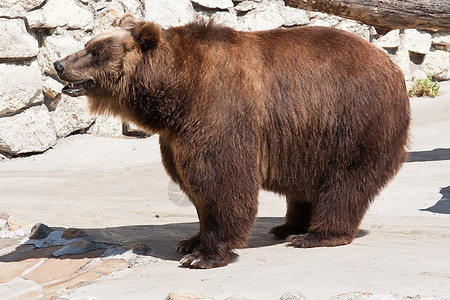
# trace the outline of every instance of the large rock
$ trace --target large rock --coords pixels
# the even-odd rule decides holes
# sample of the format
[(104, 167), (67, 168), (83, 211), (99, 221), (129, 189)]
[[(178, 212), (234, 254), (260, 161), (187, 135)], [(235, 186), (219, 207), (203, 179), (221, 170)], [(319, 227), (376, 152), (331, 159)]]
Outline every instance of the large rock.
[(257, 8), (248, 12), (247, 14), (239, 18), (238, 17), (238, 22), (237, 29), (245, 31), (266, 30), (277, 28), (281, 26), (285, 23), (285, 19), (281, 15), (280, 9), (278, 5), (274, 2), (263, 1), (263, 2), (257, 4)]
[(92, 7), (95, 9), (96, 13), (94, 34), (96, 35), (111, 29), (111, 26), (117, 26), (118, 21), (123, 14), (128, 13), (133, 15), (139, 19), (143, 19), (143, 11), (144, 13), (143, 4), (138, 0), (110, 0), (108, 1), (103, 0), (99, 1), (91, 2)]
[(42, 152), (55, 145), (57, 140), (56, 133), (49, 111), (45, 105), (32, 107), (19, 114), (10, 117), (0, 118), (0, 151), (6, 152), (14, 155), (26, 153)]
[(280, 13), (283, 19), (285, 20), (283, 25), (288, 27), (292, 26), (305, 25), (309, 23), (309, 18), (307, 15), (306, 11), (299, 9), (291, 7), (288, 7), (283, 4), (280, 8)]
[(334, 27), (336, 28), (350, 32), (355, 34), (359, 36), (368, 41), (370, 37), (370, 32), (369, 34), (370, 26), (361, 23), (353, 20), (343, 19), (339, 24)]
[(4, 64), (0, 64), (0, 116), (16, 112), (21, 109), (29, 105), (38, 103), (44, 100), (41, 91), (41, 73), (36, 62), (34, 62), (29, 65), (19, 65), (6, 63)]
[(57, 135), (60, 138), (65, 137), (76, 131), (82, 130), (87, 128), (91, 126), (95, 119), (89, 112), (88, 101), (86, 97), (80, 97), (74, 98), (63, 94), (60, 101), (59, 101), (55, 110), (52, 114)]
[(54, 230), (50, 228), (46, 225), (42, 223), (36, 223), (32, 228), (29, 237), (29, 239), (43, 239), (45, 238)]
[(450, 32), (437, 32), (432, 34), (432, 44), (445, 46), (449, 48), (448, 50), (450, 51)]
[(194, 9), (190, 0), (145, 0), (145, 20), (152, 21), (160, 25), (165, 28), (172, 26), (184, 25), (185, 24), (192, 21), (196, 19), (196, 13)]
[(390, 57), (399, 67), (402, 71), (406, 79), (407, 78), (411, 78), (412, 74), (409, 52), (401, 46), (395, 53), (394, 55), (390, 55)]
[(384, 35), (377, 38), (373, 40), (373, 44), (381, 48), (387, 49), (398, 48), (400, 45), (400, 40), (399, 29), (390, 31)]
[(250, 11), (256, 8), (257, 6), (257, 4), (253, 1), (243, 1), (234, 7), (235, 10), (242, 13)]
[(432, 38), (431, 34), (425, 32), (421, 32), (415, 29), (405, 29), (404, 40), (404, 46), (408, 51), (421, 54), (427, 54), (430, 50), (430, 49), (432, 42)]
[(317, 12), (308, 12), (310, 20), (310, 22), (307, 26), (330, 26), (334, 27), (338, 25), (342, 20), (343, 18), (326, 14), (325, 13)]
[(110, 116), (105, 116), (101, 115), (96, 118), (95, 122), (91, 128), (90, 127), (89, 133), (99, 135), (105, 136), (118, 137), (123, 135), (123, 124), (120, 118), (118, 118)]
[[(51, 99), (53, 99), (57, 97), (57, 96), (61, 94), (61, 90), (65, 86), (58, 81), (50, 77), (48, 77), (43, 80), (42, 85), (42, 90), (45, 96)], [(53, 107), (49, 110), (53, 110), (57, 107)]]
[(236, 13), (234, 13), (226, 11), (215, 12), (212, 16), (209, 17), (212, 17), (215, 23), (220, 24), (233, 28), (237, 28), (238, 21)]
[(143, 5), (143, 1), (137, 0), (121, 0), (121, 3), (126, 13), (130, 13), (136, 17), (139, 18), (143, 17), (144, 10)]
[(6, 17), (11, 18), (22, 17), (28, 12), (40, 6), (45, 0), (4, 0), (0, 1), (0, 15)]
[(440, 50), (435, 50), (429, 52), (425, 57), (422, 66), (423, 69), (426, 74), (431, 74), (435, 78), (439, 80), (450, 80), (450, 54), (448, 51)]
[(70, 0), (48, 0), (41, 9), (32, 11), (26, 15), (30, 28), (47, 28), (66, 27), (69, 29), (75, 29), (92, 30), (94, 27), (94, 16), (87, 6), (83, 5), (78, 1)]
[(26, 29), (25, 22), (21, 19), (12, 19), (0, 18), (0, 58), (5, 59), (16, 58), (14, 59), (23, 58), (28, 58), (35, 57), (38, 53), (38, 42), (35, 37), (29, 34)]
[(53, 66), (54, 62), (59, 59), (80, 50), (84, 48), (84, 44), (92, 37), (88, 36), (80, 36), (73, 34), (75, 35), (59, 34), (55, 34), (51, 36), (46, 37), (38, 55), (38, 62), (42, 70), (47, 74), (56, 76), (56, 72)]
[(98, 14), (95, 20), (95, 29), (94, 31), (95, 35), (99, 34), (111, 28), (115, 24), (116, 24), (119, 19), (125, 12), (123, 7), (118, 0), (114, 0), (109, 2), (104, 1), (92, 2), (93, 7), (94, 6), (95, 10)]

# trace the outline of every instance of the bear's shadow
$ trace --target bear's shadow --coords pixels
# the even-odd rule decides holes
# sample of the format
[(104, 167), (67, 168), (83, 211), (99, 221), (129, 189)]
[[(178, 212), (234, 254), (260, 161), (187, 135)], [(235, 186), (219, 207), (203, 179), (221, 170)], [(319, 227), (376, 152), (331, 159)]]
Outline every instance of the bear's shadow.
[[(102, 228), (93, 228), (83, 229), (93, 241), (108, 245), (116, 245), (125, 248), (130, 245), (138, 243), (147, 245), (151, 249), (145, 254), (165, 260), (179, 261), (184, 255), (176, 251), (176, 247), (181, 240), (186, 239), (198, 232), (199, 226), (199, 222), (192, 222), (190, 223), (175, 223), (159, 225), (138, 225)], [(284, 218), (276, 217), (259, 217), (256, 222), (246, 248), (259, 248), (284, 243), (283, 240), (276, 239), (273, 235), (269, 234), (271, 228), (284, 223)], [(28, 257), (19, 254), (28, 246), (24, 245), (18, 247), (15, 251), (4, 256), (0, 256), (0, 262), (22, 260)], [(366, 230), (359, 230), (355, 238), (359, 238), (368, 234)], [(84, 255), (77, 255), (76, 258), (84, 257)], [(70, 255), (60, 258), (71, 258)], [(64, 228), (56, 228), (59, 230), (64, 230)], [(86, 253), (87, 258), (90, 253)], [(236, 258), (234, 254), (232, 260)]]
[(441, 199), (432, 206), (427, 208), (421, 209), (419, 210), (422, 211), (426, 211), (434, 213), (443, 214), (450, 214), (450, 186), (446, 187), (442, 188), (441, 187), (440, 192), (442, 195)]
[[(108, 244), (116, 244), (124, 246), (136, 243), (141, 243), (146, 245), (152, 249), (148, 254), (161, 259), (179, 261), (184, 255), (176, 251), (177, 246), (180, 241), (188, 238), (197, 233), (199, 229), (199, 222), (191, 222), (189, 223), (173, 223), (161, 225), (144, 225), (126, 226), (106, 228), (84, 229), (88, 235), (96, 241)], [(269, 217), (258, 217), (253, 229), (246, 248), (256, 248), (285, 243), (283, 240), (276, 239), (273, 235), (269, 234), (270, 229), (275, 226), (282, 224), (285, 218)]]
[(408, 158), (407, 162), (409, 163), (414, 162), (422, 162), (439, 161), (450, 160), (450, 149), (448, 148), (438, 148), (433, 150), (425, 151), (413, 151), (408, 153)]

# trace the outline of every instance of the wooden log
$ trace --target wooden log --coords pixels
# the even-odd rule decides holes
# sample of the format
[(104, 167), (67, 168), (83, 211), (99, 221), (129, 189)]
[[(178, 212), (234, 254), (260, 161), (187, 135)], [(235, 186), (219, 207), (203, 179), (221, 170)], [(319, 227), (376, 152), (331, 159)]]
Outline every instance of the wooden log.
[(375, 27), (378, 33), (383, 34), (394, 29), (404, 29), (408, 28), (450, 31), (450, 0), (285, 0), (286, 5), (307, 10), (323, 12), (358, 21)]

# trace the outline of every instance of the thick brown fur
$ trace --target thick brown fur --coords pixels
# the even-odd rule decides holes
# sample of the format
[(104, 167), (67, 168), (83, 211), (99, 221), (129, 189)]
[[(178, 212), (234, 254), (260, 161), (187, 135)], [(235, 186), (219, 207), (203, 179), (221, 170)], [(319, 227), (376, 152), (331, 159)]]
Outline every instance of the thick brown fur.
[(166, 30), (151, 22), (140, 22), (126, 15), (121, 22), (121, 28), (95, 38), (87, 44), (85, 49), (60, 61), (65, 70), (60, 72), (61, 79), (72, 82), (91, 78), (96, 84), (86, 91), (93, 112), (114, 114), (159, 134), (163, 163), (170, 176), (190, 198), (196, 207), (200, 223), (200, 233), (179, 244), (179, 250), (188, 253), (181, 261), (183, 265), (195, 268), (210, 268), (227, 265), (233, 249), (245, 246), (257, 214), (258, 193), (261, 188), (285, 195), (287, 200), (285, 224), (272, 229), (271, 233), (297, 247), (337, 246), (351, 242), (371, 201), (395, 174), (405, 160), (410, 111), (403, 74), (385, 53), (355, 35), (331, 28), (307, 27), (256, 32), (240, 32), (212, 23), (199, 22)]

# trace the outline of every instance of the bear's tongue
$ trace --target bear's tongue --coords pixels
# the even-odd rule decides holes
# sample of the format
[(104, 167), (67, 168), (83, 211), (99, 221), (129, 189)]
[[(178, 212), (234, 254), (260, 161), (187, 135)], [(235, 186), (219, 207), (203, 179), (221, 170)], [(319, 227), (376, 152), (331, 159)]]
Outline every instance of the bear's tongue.
[(70, 96), (74, 96), (74, 97), (78, 96), (83, 95), (85, 91), (88, 87), (92, 86), (93, 82), (92, 80), (88, 80), (86, 81), (74, 83), (70, 83), (63, 88), (62, 91), (64, 93)]

